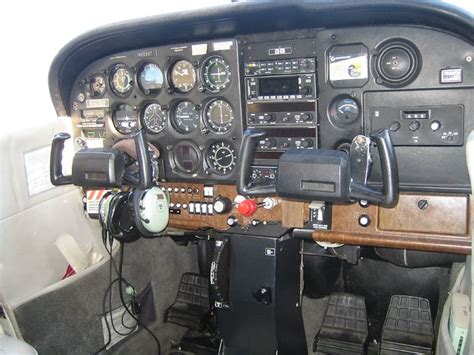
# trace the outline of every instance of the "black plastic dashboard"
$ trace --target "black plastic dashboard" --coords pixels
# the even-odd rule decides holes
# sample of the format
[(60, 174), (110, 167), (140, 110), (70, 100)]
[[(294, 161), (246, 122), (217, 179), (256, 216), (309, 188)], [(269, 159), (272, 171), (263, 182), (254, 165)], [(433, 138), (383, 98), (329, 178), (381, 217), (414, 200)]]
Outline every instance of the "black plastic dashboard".
[[(233, 183), (236, 178), (242, 132), (249, 127), (264, 129), (268, 135), (259, 144), (255, 158), (255, 178), (260, 183), (275, 178), (277, 172), (273, 170), (279, 155), (288, 148), (313, 149), (321, 148), (345, 150), (354, 136), (381, 128), (389, 128), (396, 148), (401, 190), (449, 192), (466, 192), (469, 187), (464, 151), (464, 140), (474, 127), (473, 17), (444, 4), (425, 2), (406, 4), (379, 2), (353, 4), (337, 3), (270, 4), (233, 4), (225, 8), (167, 18), (156, 18), (103, 28), (79, 38), (63, 49), (53, 63), (50, 74), (50, 91), (58, 114), (72, 116), (76, 136), (110, 146), (140, 126), (146, 129), (149, 141), (156, 145), (162, 153), (162, 179), (169, 181), (219, 182)], [(380, 179), (376, 155), (371, 183), (378, 184)]]

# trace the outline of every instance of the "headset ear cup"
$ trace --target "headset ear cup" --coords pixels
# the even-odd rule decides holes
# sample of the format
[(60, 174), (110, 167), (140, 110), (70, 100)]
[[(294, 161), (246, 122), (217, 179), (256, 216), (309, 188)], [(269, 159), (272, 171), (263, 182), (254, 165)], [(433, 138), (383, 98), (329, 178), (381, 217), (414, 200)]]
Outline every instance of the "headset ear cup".
[(108, 206), (106, 206), (106, 203), (108, 203), (110, 207), (110, 201), (109, 201), (113, 196), (111, 191), (108, 191), (102, 198), (99, 203), (98, 211), (99, 219), (100, 224), (103, 229), (107, 229), (107, 222)]
[(135, 224), (137, 228), (143, 237), (148, 238), (153, 238), (157, 236), (157, 235), (149, 231), (144, 222), (143, 218), (141, 214), (141, 207), (142, 209), (141, 201), (143, 197), (147, 192), (149, 190), (136, 189), (134, 192), (132, 202), (132, 207), (134, 215)]
[(123, 213), (129, 213), (128, 209), (127, 211), (128, 203), (129, 193), (125, 192), (120, 192), (112, 197), (112, 201), (110, 203), (109, 211), (107, 219), (107, 225), (110, 232), (113, 238), (121, 242), (132, 242), (137, 240), (140, 236), (134, 224), (128, 229), (122, 228), (120, 224)]

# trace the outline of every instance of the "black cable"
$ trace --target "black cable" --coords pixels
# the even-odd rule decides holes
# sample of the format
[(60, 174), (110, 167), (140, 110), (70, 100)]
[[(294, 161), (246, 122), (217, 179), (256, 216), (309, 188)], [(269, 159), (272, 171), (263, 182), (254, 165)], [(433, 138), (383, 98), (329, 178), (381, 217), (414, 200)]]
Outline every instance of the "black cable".
[(143, 328), (153, 337), (157, 345), (157, 353), (160, 355), (161, 353), (161, 345), (159, 340), (152, 331), (139, 320), (128, 308), (126, 303), (125, 302), (123, 294), (122, 283), (123, 278), (122, 277), (123, 266), (124, 256), (124, 244), (122, 241), (120, 244), (121, 248), (120, 252), (119, 271), (119, 293), (122, 304), (131, 317)]
[[(131, 331), (124, 333), (123, 333), (117, 329), (114, 323), (114, 321), (112, 311), (112, 294), (113, 288), (111, 288), (109, 294), (109, 309), (110, 323), (112, 327), (112, 328), (115, 332), (116, 333), (121, 336), (127, 336), (131, 334), (132, 333)], [(109, 233), (109, 248), (105, 246), (108, 253), (110, 257), (109, 262), (109, 280), (112, 280), (112, 265), (116, 267), (112, 254), (113, 239), (111, 238)]]
[[(102, 314), (104, 317), (107, 312), (105, 311), (106, 307), (106, 302), (108, 294), (114, 283), (118, 282), (120, 278), (117, 278), (111, 282), (108, 287), (105, 293), (104, 294), (102, 305)], [(111, 334), (110, 327), (108, 323), (107, 318), (105, 317), (106, 327), (108, 331), (108, 340), (103, 347), (96, 351), (95, 354), (97, 354), (104, 350), (110, 344), (111, 340)]]
[[(112, 281), (112, 265), (116, 272), (117, 276), (119, 276), (119, 272), (116, 264), (112, 254), (112, 246), (113, 240), (107, 230), (104, 228), (102, 231), (102, 239), (104, 247), (107, 252), (109, 256), (109, 285), (104, 294), (102, 305), (102, 315), (104, 318), (108, 336), (108, 340), (101, 348), (97, 350), (94, 354), (98, 354), (107, 348), (112, 340), (112, 336), (110, 327), (109, 323), (107, 319), (107, 313), (110, 313), (113, 329), (118, 333), (113, 323), (111, 311), (112, 311), (111, 301), (110, 299), (109, 306), (109, 312), (106, 311), (106, 301), (109, 294), (111, 295), (111, 290), (114, 284), (119, 281), (119, 277), (118, 277)], [(124, 279), (122, 280), (128, 285), (133, 286)], [(107, 244), (108, 241), (110, 245), (110, 250)], [(129, 328), (122, 323), (123, 325), (127, 328)]]
[[(122, 332), (117, 329), (114, 323), (112, 312), (112, 294), (113, 288), (111, 288), (109, 294), (109, 308), (110, 324), (115, 332), (116, 333), (121, 336), (127, 336), (133, 333), (133, 328), (126, 326), (123, 322), (123, 315), (121, 321), (122, 325), (130, 331), (126, 332)], [(105, 243), (104, 245), (106, 250), (110, 257), (109, 262), (109, 280), (112, 281), (112, 265), (113, 265), (118, 276), (119, 276), (116, 264), (112, 254), (113, 240), (110, 235), (106, 230), (106, 235), (108, 236), (109, 248)], [(134, 286), (129, 284), (126, 280), (124, 280), (127, 286)], [(104, 319), (107, 319), (106, 315)], [(125, 309), (124, 312), (125, 314)]]

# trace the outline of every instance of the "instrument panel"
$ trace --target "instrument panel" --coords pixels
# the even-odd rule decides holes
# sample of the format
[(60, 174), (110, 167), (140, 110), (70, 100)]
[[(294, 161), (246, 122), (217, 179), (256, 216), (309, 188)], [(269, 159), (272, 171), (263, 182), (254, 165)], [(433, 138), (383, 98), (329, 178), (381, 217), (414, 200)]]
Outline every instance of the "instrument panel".
[[(456, 217), (461, 225), (469, 220), (465, 207), (470, 186), (465, 160), (466, 137), (474, 127), (474, 81), (472, 35), (472, 22), (468, 16), (436, 3), (425, 6), (401, 4), (396, 12), (389, 12), (380, 4), (368, 4), (352, 7), (337, 3), (322, 7), (317, 2), (277, 6), (273, 4), (229, 6), (207, 14), (185, 14), (130, 23), (126, 29), (116, 25), (103, 30), (103, 38), (92, 32), (78, 39), (55, 58), (50, 76), (51, 95), (58, 114), (72, 116), (76, 143), (110, 147), (142, 128), (146, 131), (148, 141), (158, 148), (152, 163), (160, 184), (171, 191), (172, 216), (169, 226), (184, 229), (208, 228), (226, 229), (232, 221), (249, 225), (278, 222), (289, 228), (303, 228), (313, 239), (361, 245), (379, 245), (441, 251), (468, 252), (470, 230), (444, 230), (434, 216), (458, 210)], [(400, 203), (392, 209), (361, 204), (340, 205), (315, 201), (286, 200), (280, 196), (239, 196), (235, 188), (241, 160), (240, 152), (245, 132), (249, 128), (265, 131), (265, 135), (258, 139), (249, 173), (250, 185), (275, 185), (279, 178), (279, 157), (289, 149), (324, 149), (350, 152), (352, 138), (360, 134), (367, 136), (381, 128), (389, 129), (398, 162)], [(380, 158), (374, 149), (368, 186), (376, 189), (381, 186)], [(406, 229), (396, 231), (385, 226), (392, 221)], [(461, 198), (458, 207), (448, 206), (452, 198)], [(299, 172), (295, 171), (295, 181), (302, 181)], [(221, 205), (227, 206), (226, 212), (218, 212)], [(436, 228), (419, 229), (422, 224)], [(208, 194), (211, 186), (216, 194)], [(459, 249), (451, 249), (457, 242)]]
[[(215, 40), (153, 47), (115, 54), (91, 63), (77, 78), (71, 98), (75, 135), (91, 144), (110, 146), (142, 127), (147, 133), (149, 139), (161, 152), (160, 180), (165, 181), (180, 181), (234, 184), (236, 177), (243, 132), (248, 128), (263, 130), (266, 135), (258, 141), (251, 175), (254, 184), (266, 184), (278, 179), (277, 165), (280, 155), (289, 149), (334, 149), (348, 152), (353, 137), (359, 134), (369, 135), (374, 129), (389, 128), (394, 143), (400, 172), (400, 187), (401, 191), (466, 192), (470, 187), (465, 165), (464, 144), (467, 133), (474, 128), (474, 106), (470, 99), (473, 93), (472, 47), (461, 39), (433, 29), (402, 26), (379, 26), (377, 31), (367, 27), (330, 29), (310, 29), (303, 32), (291, 31), (238, 36), (232, 39)], [(371, 184), (380, 185), (379, 161), (375, 153)]]
[(73, 120), (77, 137), (89, 146), (111, 146), (119, 140), (128, 137), (141, 127), (146, 131), (149, 141), (159, 149), (162, 155), (160, 170), (162, 179), (204, 181), (234, 181), (240, 143), (242, 136), (239, 70), (236, 40), (214, 41), (149, 48), (117, 54), (95, 62), (83, 71), (77, 81), (73, 95)]

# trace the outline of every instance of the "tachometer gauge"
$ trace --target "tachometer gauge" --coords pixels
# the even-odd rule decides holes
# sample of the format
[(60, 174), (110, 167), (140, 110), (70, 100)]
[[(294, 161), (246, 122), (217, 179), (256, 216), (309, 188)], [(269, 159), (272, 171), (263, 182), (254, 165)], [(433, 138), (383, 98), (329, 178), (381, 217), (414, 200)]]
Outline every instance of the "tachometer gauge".
[(99, 98), (103, 96), (105, 94), (106, 88), (106, 84), (105, 80), (103, 76), (99, 74), (95, 74), (91, 77), (89, 87), (90, 87), (91, 97), (95, 98)]
[(235, 167), (237, 159), (235, 148), (230, 144), (223, 141), (219, 141), (214, 143), (209, 147), (207, 155), (207, 159), (208, 163), (213, 171), (218, 174), (223, 175), (230, 174)]
[(110, 81), (110, 85), (113, 92), (117, 95), (123, 97), (128, 95), (131, 91), (133, 87), (133, 82), (132, 75), (129, 69), (123, 64), (118, 64), (113, 67), (111, 72)]
[(112, 117), (114, 126), (119, 133), (126, 135), (132, 133), (138, 129), (138, 114), (134, 107), (127, 104), (124, 103), (117, 105), (113, 112)]
[(230, 130), (234, 122), (234, 118), (233, 109), (227, 101), (221, 99), (217, 99), (211, 101), (206, 105), (204, 113), (205, 119), (206, 124), (210, 130), (216, 133), (224, 133)]
[(173, 126), (179, 133), (186, 134), (190, 133), (196, 129), (199, 125), (199, 113), (196, 109), (194, 104), (189, 101), (181, 101), (175, 106), (172, 117), (172, 122)]
[(229, 65), (222, 57), (218, 56), (212, 56), (207, 59), (204, 63), (202, 69), (202, 80), (204, 84), (209, 90), (213, 92), (217, 92), (223, 90), (230, 83), (231, 75), (231, 69)]
[(192, 63), (186, 60), (178, 60), (173, 66), (171, 70), (171, 83), (177, 92), (186, 93), (193, 89), (196, 83), (196, 72)]
[(167, 116), (167, 112), (159, 104), (155, 103), (151, 103), (146, 106), (142, 112), (142, 126), (149, 132), (153, 134), (157, 134), (164, 130), (166, 126)]
[(158, 93), (161, 89), (163, 85), (164, 79), (163, 74), (160, 68), (156, 64), (152, 63), (148, 63), (143, 65), (139, 71), (138, 76), (138, 84), (140, 88), (144, 93), (145, 95), (149, 95)]

